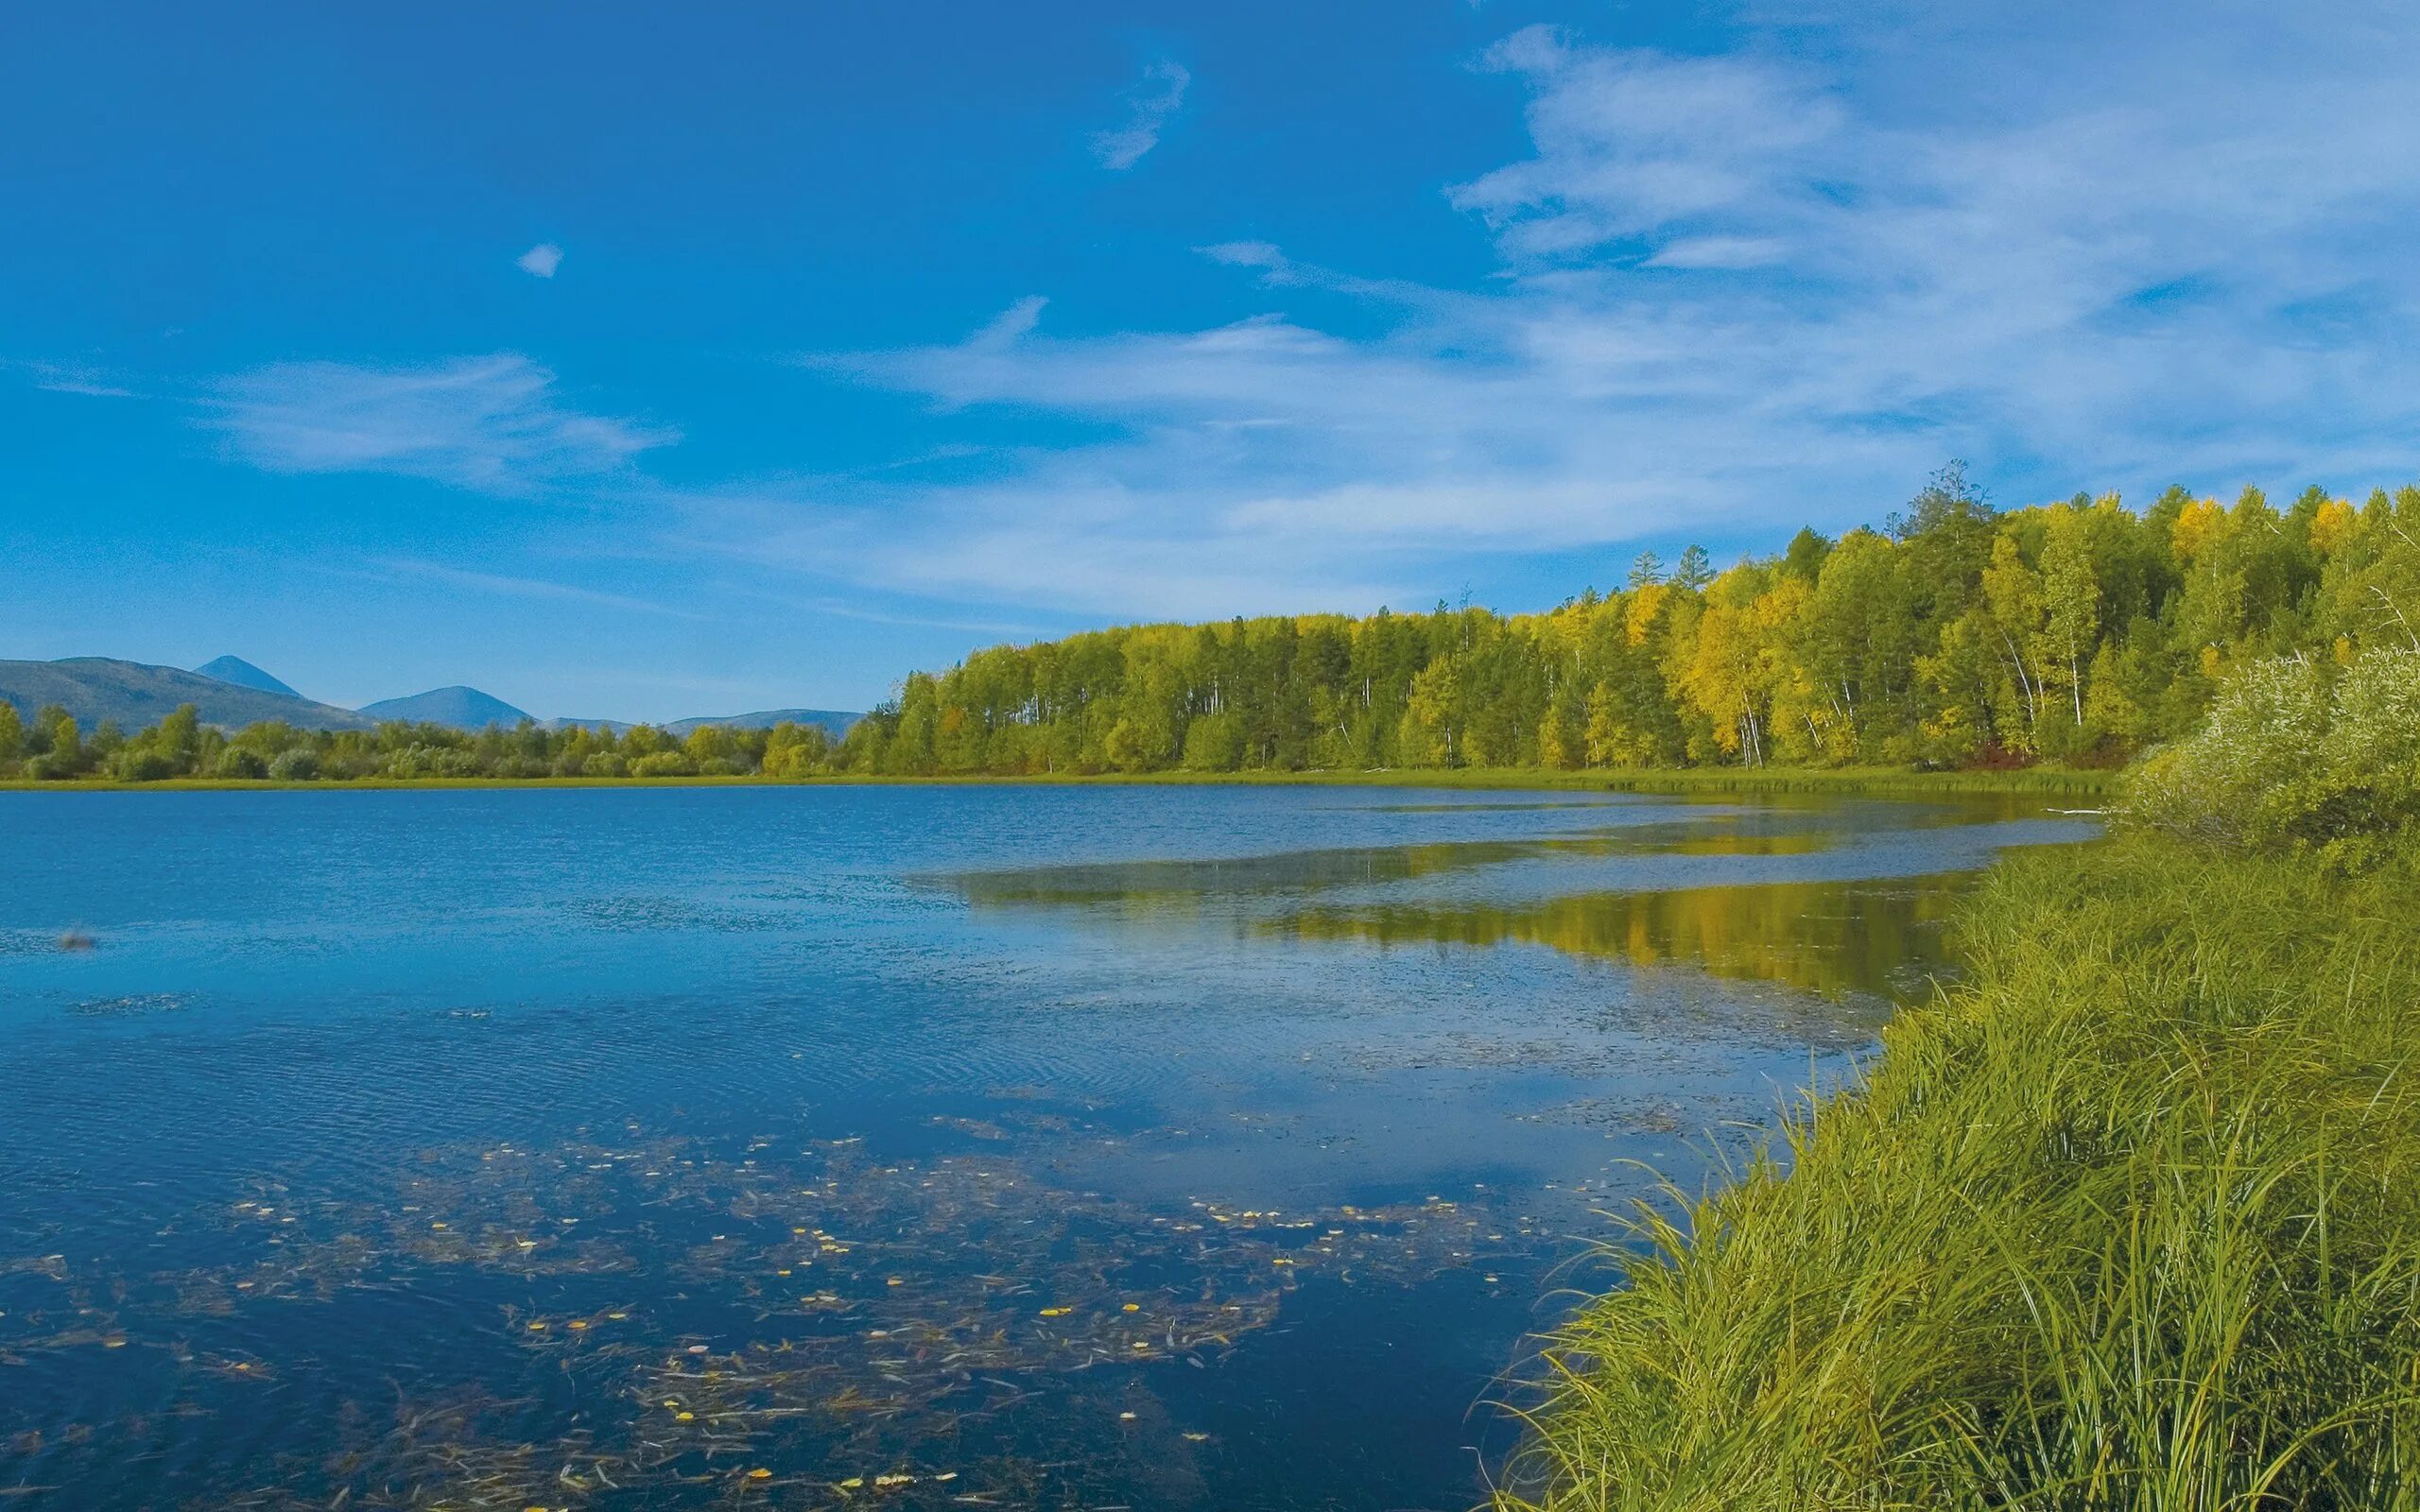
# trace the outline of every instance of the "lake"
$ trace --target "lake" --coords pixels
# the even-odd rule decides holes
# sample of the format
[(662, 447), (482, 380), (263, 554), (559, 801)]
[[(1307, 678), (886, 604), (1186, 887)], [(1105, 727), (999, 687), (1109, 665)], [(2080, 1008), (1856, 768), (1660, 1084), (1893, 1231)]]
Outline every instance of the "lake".
[(0, 795), (0, 1493), (24, 1507), (804, 1507), (1460, 1508), (1509, 1450), (1526, 1340), (1603, 1273), (1587, 1258), (1657, 1171), (1693, 1188), (1769, 1125), (1791, 1089), (1842, 1075), (1896, 1000), (1929, 991), (1955, 888), (2003, 847), (2083, 839), (2090, 828), (2015, 802), (1694, 802), (1620, 796), (1328, 788), (921, 786)]

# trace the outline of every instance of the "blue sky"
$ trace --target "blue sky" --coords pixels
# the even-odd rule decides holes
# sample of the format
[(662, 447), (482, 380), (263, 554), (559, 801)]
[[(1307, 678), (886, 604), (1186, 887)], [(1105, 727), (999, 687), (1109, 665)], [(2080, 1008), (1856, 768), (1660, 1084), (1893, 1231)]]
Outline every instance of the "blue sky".
[(187, 665), (231, 651), (341, 704), (465, 680), (542, 714), (663, 718), (789, 704), (858, 708), (977, 645), (1114, 621), (1474, 601), (1527, 610), (1616, 578), (1637, 549), (1772, 550), (1802, 521), (1833, 529), (1879, 519), (1954, 455), (2004, 504), (2093, 490), (2367, 488), (2413, 480), (2420, 422), (2420, 181), (2407, 112), (2420, 76), (2420, 14), (2407, 5), (1521, 5), (1513, 0), (1206, 6), (892, 4), (15, 8), (0, 64), (0, 656), (106, 655)]

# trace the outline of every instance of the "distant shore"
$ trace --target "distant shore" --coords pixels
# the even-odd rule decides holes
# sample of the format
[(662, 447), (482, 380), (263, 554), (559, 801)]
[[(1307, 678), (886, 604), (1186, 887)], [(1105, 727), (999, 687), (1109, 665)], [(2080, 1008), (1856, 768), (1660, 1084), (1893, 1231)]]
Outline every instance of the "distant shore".
[(91, 779), (0, 782), (0, 792), (312, 791), (621, 788), (885, 786), (1134, 786), (1200, 785), (1412, 787), (1472, 790), (1602, 791), (1681, 796), (1777, 795), (1914, 796), (1955, 794), (2015, 794), (2098, 798), (2116, 792), (2120, 775), (2112, 769), (2038, 766), (2002, 770), (1919, 771), (1889, 767), (1608, 769), (1484, 768), (994, 775), (976, 774), (914, 777), (825, 774), (798, 778), (731, 776), (366, 779), (304, 781), (181, 778), (141, 782)]

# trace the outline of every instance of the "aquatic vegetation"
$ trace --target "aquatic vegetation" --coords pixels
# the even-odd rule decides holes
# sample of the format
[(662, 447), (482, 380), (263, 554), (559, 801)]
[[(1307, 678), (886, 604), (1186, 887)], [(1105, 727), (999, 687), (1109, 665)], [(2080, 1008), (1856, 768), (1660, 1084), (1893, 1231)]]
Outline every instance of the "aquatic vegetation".
[[(340, 1303), (466, 1270), (489, 1278), (499, 1302), (490, 1341), (449, 1385), (404, 1394), (388, 1422), (351, 1421), (342, 1450), (315, 1469), (282, 1460), (216, 1504), (257, 1508), (524, 1506), (635, 1496), (648, 1504), (705, 1504), (747, 1483), (822, 1506), (877, 1494), (890, 1505), (1017, 1505), (1073, 1494), (1099, 1476), (1131, 1487), (1138, 1439), (1179, 1466), (1219, 1447), (1155, 1399), (1154, 1371), (1214, 1368), (1242, 1339), (1275, 1323), (1287, 1298), (1313, 1277), (1339, 1286), (1407, 1286), (1453, 1268), (1544, 1263), (1562, 1231), (1536, 1214), (1500, 1211), (1484, 1196), (1288, 1212), (1199, 1199), (1161, 1211), (1048, 1182), (1007, 1151), (884, 1162), (848, 1140), (781, 1151), (762, 1137), (736, 1150), (627, 1129), (625, 1140), (421, 1151), (379, 1202), (316, 1195), (276, 1179), (195, 1218), (239, 1241), (244, 1258), (189, 1270), (115, 1277), (55, 1254), (9, 1264), (64, 1292), (55, 1303), (0, 1314), (0, 1363), (101, 1348), (166, 1352), (176, 1372), (236, 1389), (265, 1388), (315, 1369), (313, 1362), (194, 1351), (179, 1342), (194, 1318)], [(533, 1398), (548, 1376), (566, 1376), (590, 1408), (548, 1435), (531, 1435)]]
[[(1714, 919), (1715, 900), (1634, 901), (1656, 944), (1608, 971), (1592, 953), (1633, 935), (1541, 907), (1643, 879), (1800, 878), (1965, 867), (2047, 830), (1971, 825), (1964, 806), (1600, 802), (1367, 813), (1374, 794), (897, 790), (600, 795), (49, 800), (12, 796), (44, 868), (16, 878), (30, 1010), (7, 1016), (12, 1202), (0, 1214), (0, 1485), (76, 1484), (94, 1506), (266, 1507), (1157, 1506), (1270, 1511), (1361, 1493), (1391, 1505), (1454, 1505), (1512, 1434), (1473, 1404), (1555, 1308), (1555, 1268), (1642, 1185), (1634, 1159), (1696, 1163), (1754, 1135), (1783, 1085), (1840, 1071), (1880, 1010), (1804, 992), (1791, 967), (1707, 970), (1802, 934), (1820, 961), (1859, 908), (1912, 921), (1872, 933), (1884, 948), (1929, 951), (1931, 885), (1843, 902), (1820, 889)], [(1539, 949), (1398, 951), (1330, 921), (1395, 906), (1441, 911), (1405, 938), (1454, 934), (1469, 910), (1502, 909), (1470, 938)], [(51, 948), (60, 921), (95, 918), (108, 948), (79, 958)], [(231, 851), (231, 816), (260, 835)]]

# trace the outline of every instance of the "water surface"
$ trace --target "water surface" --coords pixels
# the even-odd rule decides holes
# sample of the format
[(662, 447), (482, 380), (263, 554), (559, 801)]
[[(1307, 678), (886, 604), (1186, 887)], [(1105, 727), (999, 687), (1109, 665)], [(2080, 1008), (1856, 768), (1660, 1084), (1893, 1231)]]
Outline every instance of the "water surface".
[(1789, 1089), (1839, 1074), (1898, 997), (1929, 989), (1947, 900), (1999, 847), (2081, 838), (2076, 824), (1948, 803), (1703, 804), (1648, 799), (1320, 789), (918, 787), (0, 795), (0, 1493), (35, 1507), (1464, 1507), (1511, 1436), (1489, 1400), (1557, 1306), (1557, 1278), (1656, 1167), (1686, 1182), (1765, 1123)]

